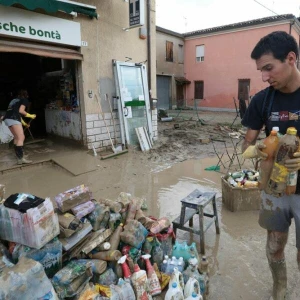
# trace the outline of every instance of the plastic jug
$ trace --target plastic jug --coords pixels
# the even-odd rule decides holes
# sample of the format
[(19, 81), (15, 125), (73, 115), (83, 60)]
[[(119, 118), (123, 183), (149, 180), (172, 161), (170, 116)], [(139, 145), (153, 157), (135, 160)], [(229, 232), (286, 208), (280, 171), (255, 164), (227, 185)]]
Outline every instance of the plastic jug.
[(202, 300), (203, 299), (201, 295), (199, 294), (195, 294), (197, 293), (193, 292), (192, 295), (188, 296), (190, 297), (185, 298), (185, 300)]
[(172, 272), (169, 284), (169, 287), (171, 287), (173, 282), (176, 282), (178, 287), (179, 289), (180, 287), (183, 292), (185, 287), (185, 286), (182, 273), (178, 271), (178, 269), (179, 268), (175, 267), (173, 273)]
[(275, 158), (275, 154), (278, 146), (279, 140), (278, 136), (277, 135), (277, 131), (273, 130), (272, 130), (269, 136), (263, 141), (264, 145), (266, 145), (266, 148), (262, 149), (262, 153), (263, 152), (268, 154), (268, 156), (265, 160), (261, 160), (260, 165), (260, 170), (259, 172), (260, 174), (258, 182), (258, 186), (260, 190), (264, 190), (267, 184), (271, 174)]
[(187, 282), (185, 286), (184, 293), (184, 297), (186, 298), (191, 297), (194, 292), (197, 295), (201, 295), (201, 291), (199, 283), (197, 279), (193, 277), (190, 277)]
[(203, 295), (204, 295), (206, 291), (205, 278), (204, 276), (199, 273), (197, 268), (198, 266), (198, 260), (194, 258), (193, 258), (189, 260), (189, 265), (185, 271), (184, 270), (183, 275), (184, 283), (186, 284), (189, 278), (192, 277), (196, 279), (199, 283), (202, 296)]
[[(293, 194), (295, 191), (297, 180), (297, 173), (293, 172), (289, 174), (286, 167), (284, 165), (286, 159), (293, 158), (293, 154), (298, 150), (299, 144), (299, 140), (297, 136), (297, 130), (293, 127), (289, 127), (286, 134), (281, 138), (278, 144), (276, 155), (271, 174), (266, 190), (267, 194), (272, 194), (276, 196), (281, 196), (284, 192), (288, 194)], [(287, 184), (288, 178), (292, 178), (288, 184), (288, 189)]]
[(165, 300), (183, 300), (184, 298), (182, 291), (179, 287), (178, 287), (176, 282), (173, 282), (171, 288), (170, 286), (165, 296)]

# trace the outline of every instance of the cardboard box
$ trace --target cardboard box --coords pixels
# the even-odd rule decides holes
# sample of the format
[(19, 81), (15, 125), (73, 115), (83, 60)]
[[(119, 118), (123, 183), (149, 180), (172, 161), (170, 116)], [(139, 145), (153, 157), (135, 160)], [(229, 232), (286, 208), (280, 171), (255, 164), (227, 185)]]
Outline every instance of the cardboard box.
[(260, 208), (261, 199), (260, 195), (261, 191), (257, 188), (246, 188), (234, 187), (229, 184), (222, 175), (221, 179), (222, 181), (222, 202), (229, 210), (233, 212), (238, 211), (242, 211), (259, 210)]
[(22, 244), (34, 248), (39, 249), (45, 245), (59, 234), (59, 226), (57, 214), (54, 211), (52, 203), (49, 198), (46, 198), (44, 202), (37, 207), (29, 209), (24, 213), (22, 213), (17, 210), (5, 207), (4, 205), (0, 205), (0, 238), (5, 240)]

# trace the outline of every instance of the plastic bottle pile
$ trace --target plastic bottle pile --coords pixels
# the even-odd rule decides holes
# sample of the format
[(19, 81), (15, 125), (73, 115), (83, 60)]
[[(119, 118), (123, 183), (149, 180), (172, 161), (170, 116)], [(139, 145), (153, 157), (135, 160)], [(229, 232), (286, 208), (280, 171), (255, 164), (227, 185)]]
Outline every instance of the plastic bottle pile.
[(195, 243), (189, 245), (176, 241), (170, 222), (166, 217), (156, 219), (145, 215), (142, 209), (144, 205), (143, 200), (122, 192), (116, 200), (102, 199), (94, 200), (88, 187), (82, 185), (55, 196), (56, 209), (49, 198), (44, 199), (28, 194), (15, 194), (4, 199), (4, 187), (0, 185), (0, 225), (2, 229), (0, 233), (0, 299), (17, 299), (22, 288), (22, 300), (47, 299), (63, 299), (73, 297), (81, 300), (118, 299), (151, 299), (169, 286), (166, 296), (173, 293), (174, 283), (180, 285), (181, 293), (173, 299), (202, 299), (201, 294), (206, 295), (208, 290), (207, 260), (203, 259), (200, 265), (204, 268), (200, 274), (198, 268), (199, 259)]
[(244, 169), (246, 170), (243, 170), (231, 173), (228, 173), (224, 178), (230, 185), (234, 187), (245, 188), (257, 188), (258, 184), (259, 172), (254, 170), (248, 169)]

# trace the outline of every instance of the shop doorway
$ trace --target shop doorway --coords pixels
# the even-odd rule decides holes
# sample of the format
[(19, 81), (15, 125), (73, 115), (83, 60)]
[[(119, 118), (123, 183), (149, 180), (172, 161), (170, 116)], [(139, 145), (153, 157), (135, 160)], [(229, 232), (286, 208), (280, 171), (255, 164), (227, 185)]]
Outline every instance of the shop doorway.
[[(38, 116), (31, 124), (30, 130), (35, 138), (43, 138), (51, 134), (60, 136), (75, 140), (82, 141), (82, 136), (79, 103), (77, 94), (76, 73), (76, 60), (64, 60), (60, 58), (44, 57), (25, 53), (1, 52), (0, 59), (0, 114), (4, 114), (10, 101), (15, 97), (18, 90), (23, 89), (28, 90), (30, 103), (29, 112)], [(73, 124), (74, 130), (68, 128), (75, 119), (78, 124)], [(75, 117), (70, 114), (74, 113)]]

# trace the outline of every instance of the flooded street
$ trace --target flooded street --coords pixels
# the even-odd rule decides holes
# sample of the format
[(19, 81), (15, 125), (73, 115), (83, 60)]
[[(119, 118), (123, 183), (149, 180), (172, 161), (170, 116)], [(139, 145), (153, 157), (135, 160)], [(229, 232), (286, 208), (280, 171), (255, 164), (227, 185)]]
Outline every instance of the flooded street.
[[(217, 198), (217, 206), (221, 231), (219, 236), (212, 225), (205, 234), (206, 255), (209, 261), (210, 281), (210, 289), (209, 300), (251, 300), (255, 299), (266, 300), (270, 298), (272, 286), (272, 281), (265, 253), (266, 232), (258, 226), (258, 211), (238, 212), (231, 212), (222, 203), (221, 173), (204, 169), (217, 163), (217, 158), (213, 153), (211, 145), (185, 144), (184, 138), (180, 140), (175, 137), (176, 145), (184, 145), (185, 150), (193, 148), (196, 154), (192, 158), (187, 155), (178, 155), (181, 148), (164, 148), (165, 153), (156, 153), (144, 154), (138, 150), (132, 149), (128, 153), (105, 160), (93, 156), (84, 150), (61, 143), (53, 143), (49, 141), (45, 143), (28, 145), (26, 151), (31, 159), (40, 163), (20, 168), (15, 165), (15, 159), (12, 149), (1, 150), (0, 173), (0, 183), (6, 185), (6, 195), (21, 192), (29, 193), (42, 197), (53, 197), (57, 194), (81, 184), (89, 186), (94, 198), (101, 198), (116, 199), (120, 192), (127, 192), (137, 197), (146, 199), (148, 207), (147, 215), (158, 217), (166, 216), (172, 221), (180, 214), (181, 200), (197, 188), (202, 192), (216, 192)], [(295, 228), (292, 224), (288, 243), (286, 249), (286, 256), (288, 272), (288, 279), (289, 299), (300, 299), (299, 292), (299, 273), (296, 261)], [(177, 239), (181, 241), (185, 240), (189, 243), (195, 241), (200, 252), (199, 236), (178, 230)], [(198, 216), (194, 216), (194, 226), (198, 229)], [(2, 171), (8, 167), (12, 167), (11, 171)], [(153, 160), (154, 155), (158, 155), (159, 159)], [(171, 158), (173, 154), (177, 159)]]

